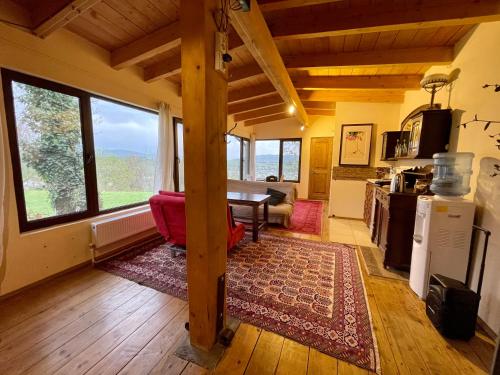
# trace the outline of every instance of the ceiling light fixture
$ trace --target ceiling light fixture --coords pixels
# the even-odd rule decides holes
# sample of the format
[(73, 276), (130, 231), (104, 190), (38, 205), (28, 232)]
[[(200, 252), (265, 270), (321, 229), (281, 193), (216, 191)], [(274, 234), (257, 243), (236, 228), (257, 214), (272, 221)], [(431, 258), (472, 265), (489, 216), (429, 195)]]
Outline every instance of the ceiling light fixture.
[(294, 114), (296, 109), (294, 105), (290, 105), (288, 108), (289, 115), (290, 113), (291, 115)]
[(435, 93), (441, 89), (449, 83), (449, 76), (446, 74), (433, 74), (425, 77), (421, 80), (420, 84), (423, 89), (431, 94), (431, 99), (430, 108), (434, 107), (434, 101)]
[(300, 128), (301, 131), (304, 131), (305, 128), (303, 124)]

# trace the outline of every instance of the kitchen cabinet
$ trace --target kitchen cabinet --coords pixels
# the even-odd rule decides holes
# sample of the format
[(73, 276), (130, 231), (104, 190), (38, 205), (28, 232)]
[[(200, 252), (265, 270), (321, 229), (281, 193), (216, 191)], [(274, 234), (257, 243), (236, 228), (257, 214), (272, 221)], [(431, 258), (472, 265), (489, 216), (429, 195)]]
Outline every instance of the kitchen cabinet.
[(399, 143), (402, 137), (408, 138), (411, 132), (408, 131), (387, 131), (382, 134), (382, 144), (381, 161), (386, 161), (397, 160), (395, 152), (396, 147)]
[(376, 244), (384, 253), (384, 266), (407, 271), (410, 269), (413, 233), (415, 220), (417, 198), (417, 194), (410, 191), (401, 193), (390, 193), (388, 187), (375, 187), (375, 193), (374, 220), (372, 234), (372, 242)]
[(441, 110), (434, 109), (421, 111), (409, 119), (402, 125), (403, 131), (400, 138), (400, 142), (403, 152), (397, 158), (426, 159), (431, 159), (434, 153), (445, 152), (448, 150), (452, 119), (451, 116), (451, 110), (447, 109)]
[(370, 182), (366, 182), (365, 194), (364, 207), (363, 218), (363, 222), (370, 228), (371, 224), (372, 210), (374, 196), (374, 192), (376, 185)]

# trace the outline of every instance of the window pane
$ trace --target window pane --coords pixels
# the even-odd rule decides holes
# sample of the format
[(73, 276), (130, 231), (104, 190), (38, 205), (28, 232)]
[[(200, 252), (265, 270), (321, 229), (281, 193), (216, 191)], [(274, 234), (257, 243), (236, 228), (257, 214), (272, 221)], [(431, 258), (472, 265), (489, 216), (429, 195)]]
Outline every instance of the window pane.
[(257, 140), (256, 143), (256, 180), (265, 180), (266, 177), (272, 175), (278, 177), (279, 171), (279, 164), (280, 140)]
[(227, 179), (241, 179), (240, 170), (240, 156), (241, 142), (239, 137), (228, 135), (227, 138)]
[(242, 162), (243, 174), (243, 179), (245, 180), (249, 180), (250, 168), (249, 162), (250, 158), (250, 143), (249, 141), (244, 139), (243, 142), (243, 158)]
[(17, 82), (12, 82), (16, 128), (20, 154), (24, 194), (28, 221), (86, 211), (87, 207), (84, 170), (84, 164), (80, 115), (79, 98)]
[(178, 121), (176, 124), (176, 137), (177, 137), (176, 141), (177, 151), (178, 175), (179, 191), (183, 192), (185, 190), (184, 181), (184, 163), (183, 140), (183, 123)]
[(98, 189), (99, 209), (104, 210), (138, 203), (147, 201), (153, 193), (154, 178), (157, 143), (158, 115), (153, 113), (98, 98), (92, 98), (91, 103)]
[(299, 181), (300, 157), (300, 148), (301, 144), (300, 141), (283, 141), (283, 162), (282, 173), (284, 177), (284, 180)]

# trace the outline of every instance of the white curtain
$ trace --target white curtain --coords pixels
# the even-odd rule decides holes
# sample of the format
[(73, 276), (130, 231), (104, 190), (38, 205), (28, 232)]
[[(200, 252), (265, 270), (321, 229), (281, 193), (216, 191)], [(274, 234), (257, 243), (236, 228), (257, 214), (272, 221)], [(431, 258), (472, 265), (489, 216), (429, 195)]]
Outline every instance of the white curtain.
[(250, 137), (250, 151), (249, 170), (249, 178), (252, 182), (256, 180), (256, 168), (255, 161), (256, 163), (255, 154), (255, 134), (252, 133)]
[(174, 191), (174, 134), (172, 118), (169, 105), (165, 103), (160, 103), (159, 110), (158, 137), (158, 143), (156, 164), (154, 188), (156, 194), (159, 190)]
[(5, 212), (5, 208), (6, 172), (6, 167), (5, 152), (6, 148), (4, 143), (3, 130), (1, 122), (0, 123), (0, 269), (3, 261), (4, 250), (5, 228), (5, 219), (6, 221)]

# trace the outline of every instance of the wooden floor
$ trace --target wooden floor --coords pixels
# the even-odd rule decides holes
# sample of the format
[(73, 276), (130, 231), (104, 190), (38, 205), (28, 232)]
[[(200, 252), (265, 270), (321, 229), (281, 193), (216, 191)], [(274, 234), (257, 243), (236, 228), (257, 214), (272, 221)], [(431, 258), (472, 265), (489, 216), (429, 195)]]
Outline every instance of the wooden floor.
[[(171, 354), (185, 337), (184, 323), (187, 319), (187, 304), (183, 301), (110, 274), (93, 269), (85, 269), (67, 275), (13, 297), (0, 303), (0, 374), (204, 374), (205, 370)], [(363, 269), (367, 293), (380, 353), (383, 374), (485, 374), (492, 357), (493, 342), (480, 333), (469, 342), (445, 341), (432, 327), (425, 315), (424, 306), (409, 289), (405, 282), (368, 276)], [(283, 337), (243, 323), (238, 330), (232, 343), (214, 373), (237, 374), (368, 374), (369, 372), (333, 358)], [(325, 221), (323, 236), (297, 236), (323, 240), (343, 238), (345, 242), (361, 244), (367, 240), (367, 231), (360, 222), (330, 219)]]

